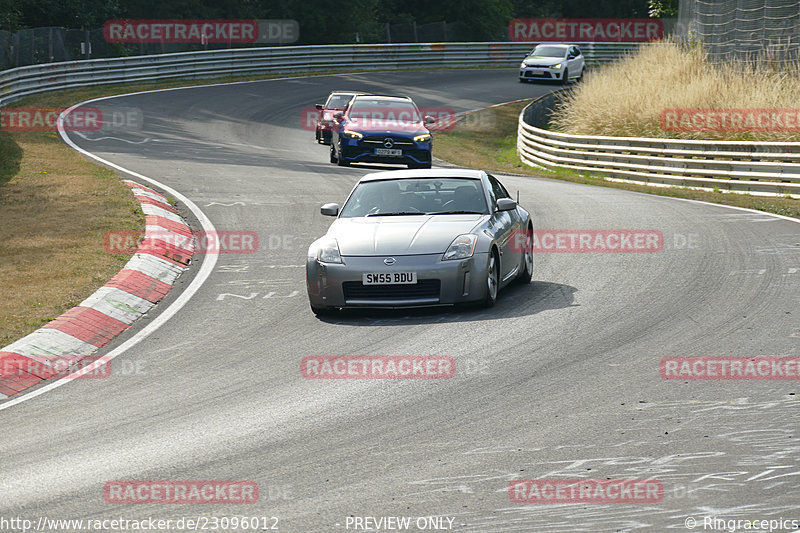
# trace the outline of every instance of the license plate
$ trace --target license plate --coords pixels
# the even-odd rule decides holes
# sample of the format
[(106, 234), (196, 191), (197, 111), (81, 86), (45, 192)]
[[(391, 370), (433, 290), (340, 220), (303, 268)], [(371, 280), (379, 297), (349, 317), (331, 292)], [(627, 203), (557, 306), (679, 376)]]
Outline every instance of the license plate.
[(375, 155), (390, 156), (402, 156), (402, 151), (403, 150), (399, 149), (375, 148)]
[(366, 273), (362, 274), (362, 285), (380, 285), (403, 284), (417, 284), (417, 276), (416, 272), (385, 272), (383, 273)]

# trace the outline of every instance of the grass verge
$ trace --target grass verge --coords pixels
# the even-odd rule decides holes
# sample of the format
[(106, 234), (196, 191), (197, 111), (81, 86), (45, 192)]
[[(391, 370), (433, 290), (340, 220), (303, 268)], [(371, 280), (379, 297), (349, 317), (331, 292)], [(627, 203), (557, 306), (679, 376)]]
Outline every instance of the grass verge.
[(0, 348), (36, 329), (82, 301), (122, 268), (129, 257), (107, 254), (103, 247), (103, 235), (110, 230), (144, 230), (144, 219), (138, 203), (114, 172), (89, 162), (62, 143), (54, 132), (0, 133), (0, 226), (5, 229), (0, 245)]
[(499, 172), (551, 178), (573, 182), (640, 192), (657, 195), (697, 200), (753, 209), (792, 217), (800, 218), (800, 200), (782, 197), (767, 197), (699, 190), (680, 187), (665, 188), (645, 185), (607, 181), (597, 174), (585, 175), (566, 169), (552, 171), (530, 167), (521, 161), (516, 152), (517, 129), (519, 113), (528, 102), (521, 102), (485, 109), (477, 112), (467, 120), (446, 132), (435, 134), (435, 156), (446, 161), (462, 166)]

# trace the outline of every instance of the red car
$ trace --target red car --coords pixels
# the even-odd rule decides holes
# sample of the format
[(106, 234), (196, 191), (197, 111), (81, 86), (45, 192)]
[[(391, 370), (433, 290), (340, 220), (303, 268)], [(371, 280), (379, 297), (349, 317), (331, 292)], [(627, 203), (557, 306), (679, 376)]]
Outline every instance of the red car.
[(328, 97), (325, 104), (315, 104), (316, 109), (321, 111), (317, 120), (316, 125), (315, 137), (317, 142), (326, 145), (330, 145), (332, 134), (332, 129), (335, 125), (333, 119), (333, 115), (337, 112), (343, 111), (347, 106), (353, 96), (367, 93), (348, 91), (332, 91)]

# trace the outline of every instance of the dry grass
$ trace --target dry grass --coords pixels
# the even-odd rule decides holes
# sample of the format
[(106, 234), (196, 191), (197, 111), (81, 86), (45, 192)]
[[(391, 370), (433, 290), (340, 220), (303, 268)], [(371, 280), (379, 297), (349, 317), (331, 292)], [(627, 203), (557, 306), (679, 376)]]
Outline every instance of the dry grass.
[(83, 300), (121, 269), (128, 257), (107, 254), (103, 247), (103, 236), (109, 230), (144, 230), (144, 221), (140, 208), (130, 191), (112, 171), (91, 163), (65, 145), (52, 132), (0, 133), (0, 226), (4, 231), (0, 249), (0, 347), (24, 336)]
[(782, 68), (771, 68), (765, 63), (740, 61), (716, 65), (709, 64), (701, 49), (681, 46), (672, 41), (645, 46), (638, 53), (618, 62), (588, 72), (584, 83), (577, 85), (564, 100), (552, 124), (558, 130), (574, 134), (614, 136), (669, 137), (689, 139), (713, 139), (783, 141), (800, 141), (798, 132), (688, 132), (672, 133), (661, 130), (660, 115), (663, 109), (681, 108), (721, 109), (800, 108), (800, 68), (796, 65), (786, 65)]
[(464, 122), (460, 122), (453, 131), (434, 133), (434, 156), (471, 168), (482, 168), (490, 161), (493, 169), (511, 173), (519, 172), (523, 165), (516, 155), (516, 144), (517, 120), (520, 112), (530, 102), (526, 101), (486, 109), (470, 114)]

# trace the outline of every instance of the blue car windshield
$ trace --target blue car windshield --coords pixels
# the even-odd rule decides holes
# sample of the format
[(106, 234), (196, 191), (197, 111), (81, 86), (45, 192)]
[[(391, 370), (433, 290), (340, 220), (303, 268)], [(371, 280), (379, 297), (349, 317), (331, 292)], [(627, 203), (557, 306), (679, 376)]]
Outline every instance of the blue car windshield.
[(340, 218), (348, 218), (374, 216), (400, 216), (442, 214), (488, 214), (488, 208), (481, 181), (476, 179), (446, 177), (448, 178), (432, 177), (428, 178), (383, 180), (363, 182), (357, 186), (341, 210)]
[(413, 103), (407, 100), (383, 99), (357, 99), (352, 104), (348, 114), (351, 118), (380, 120), (385, 121), (412, 122), (412, 123), (421, 121), (417, 108)]

